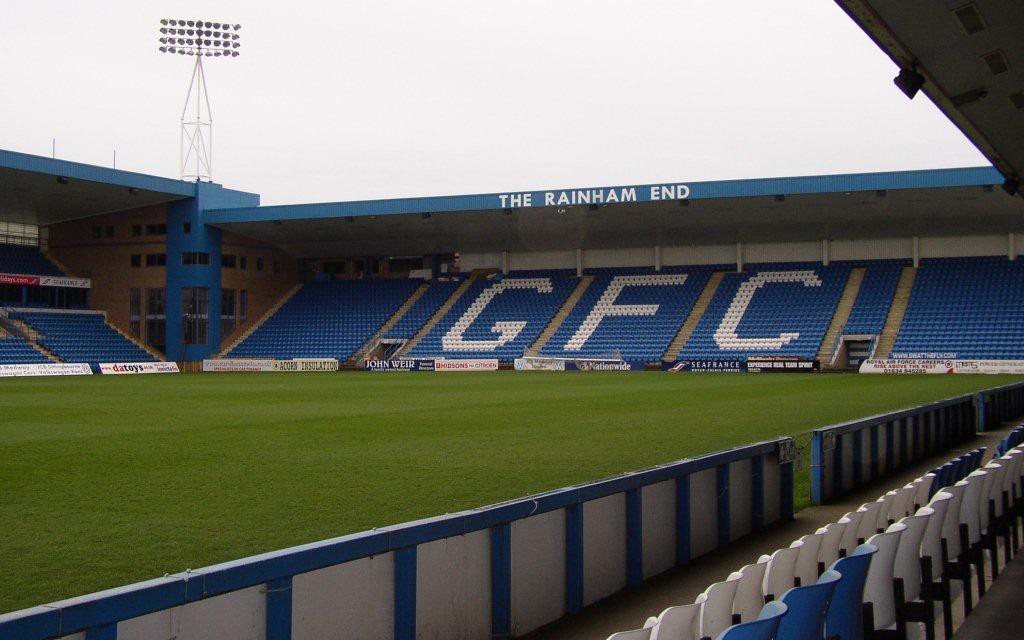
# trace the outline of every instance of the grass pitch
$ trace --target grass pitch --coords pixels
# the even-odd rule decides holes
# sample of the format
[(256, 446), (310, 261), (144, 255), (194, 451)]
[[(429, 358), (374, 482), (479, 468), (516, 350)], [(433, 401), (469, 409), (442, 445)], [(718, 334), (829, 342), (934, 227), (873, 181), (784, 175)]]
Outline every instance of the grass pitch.
[[(0, 575), (0, 612), (355, 531), (478, 506), (772, 437), (1011, 382), (1015, 378), (991, 376), (906, 376), (502, 372), (435, 374), (217, 374), (0, 380)], [(797, 507), (807, 503), (807, 472), (797, 475)]]

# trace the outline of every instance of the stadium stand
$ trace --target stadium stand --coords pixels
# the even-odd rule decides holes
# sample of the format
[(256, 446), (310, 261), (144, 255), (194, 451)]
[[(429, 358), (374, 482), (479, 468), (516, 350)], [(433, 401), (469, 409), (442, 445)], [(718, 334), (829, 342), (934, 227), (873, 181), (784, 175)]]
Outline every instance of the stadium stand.
[(899, 281), (902, 268), (910, 263), (900, 260), (892, 261), (874, 261), (856, 265), (866, 267), (864, 278), (852, 310), (843, 331), (847, 335), (879, 335), (884, 325)]
[(39, 343), (63, 361), (95, 364), (101, 362), (151, 362), (155, 360), (151, 355), (126, 339), (105, 322), (104, 315), (97, 313), (40, 312), (11, 311), (10, 317), (24, 322), (40, 334)]
[(66, 275), (52, 263), (44, 257), (38, 247), (22, 245), (0, 244), (0, 273), (55, 276), (61, 276)]
[(754, 355), (796, 356), (813, 360), (834, 313), (851, 268), (847, 263), (824, 266), (820, 263), (780, 263), (761, 265), (750, 264), (746, 272), (726, 275), (707, 310), (680, 355), (683, 359), (739, 360)]
[(924, 354), (947, 354), (959, 358), (1024, 359), (1024, 263), (1019, 258), (1010, 262), (1004, 257), (982, 257), (978, 258), (941, 258), (924, 260), (919, 268), (905, 316), (892, 350), (893, 355)]
[(305, 285), (255, 331), (228, 353), (228, 357), (271, 357), (285, 359), (300, 357), (321, 357), (347, 360), (387, 321), (423, 281), (417, 279), (315, 282)]
[(475, 358), (496, 358), (507, 362), (521, 356), (532, 345), (573, 290), (578, 282), (570, 270), (513, 272), (507, 277), (482, 278), (474, 282), (465, 293), (431, 331), (412, 347), (407, 355), (416, 357)]
[(6, 333), (0, 330), (0, 364), (40, 364), (50, 362), (45, 356), (20, 337)]
[[(903, 486), (894, 489), (810, 534), (709, 586), (692, 604), (673, 606), (648, 619), (641, 629), (613, 634), (608, 640), (671, 638), (694, 640), (701, 638), (758, 638), (772, 640), (807, 638), (936, 638), (941, 623), (944, 638), (954, 638), (954, 607), (960, 607), (965, 618), (987, 591), (986, 567), (993, 581), (1020, 551), (1019, 527), (1024, 516), (1024, 448), (1017, 445), (1024, 439), (1024, 426), (1018, 427), (999, 443), (997, 456), (982, 467), (984, 448), (970, 451)], [(774, 628), (760, 633), (747, 633), (769, 614), (777, 617)]]
[(428, 289), (409, 309), (387, 334), (386, 338), (407, 340), (412, 338), (416, 333), (430, 318), (452, 294), (459, 285), (459, 282), (444, 282), (436, 281), (430, 283)]
[(560, 357), (619, 357), (626, 360), (654, 361), (660, 359), (686, 319), (714, 269), (714, 267), (669, 268), (656, 272), (651, 268), (589, 270), (594, 279), (573, 310), (540, 352), (541, 356)]

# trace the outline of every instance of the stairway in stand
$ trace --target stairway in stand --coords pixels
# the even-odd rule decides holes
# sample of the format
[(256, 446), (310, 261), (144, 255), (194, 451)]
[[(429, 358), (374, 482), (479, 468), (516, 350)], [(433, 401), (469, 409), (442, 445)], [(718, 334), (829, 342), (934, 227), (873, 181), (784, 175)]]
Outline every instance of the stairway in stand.
[(301, 283), (296, 285), (286, 293), (269, 309), (252, 325), (231, 342), (227, 347), (222, 349), (218, 357), (224, 357), (229, 353), (254, 332), (272, 316), (290, 299), (300, 290), (303, 285)]
[(846, 325), (858, 295), (866, 270), (862, 267), (857, 267), (852, 269), (828, 329), (818, 351), (817, 358), (822, 369), (830, 367), (834, 356), (836, 344), (841, 332)]
[(404, 356), (435, 327), (476, 280), (497, 271), (493, 269), (476, 269), (471, 273), (470, 277), (461, 283), (452, 294), (414, 336), (410, 339), (396, 352), (395, 356)]
[(873, 358), (889, 358), (897, 336), (901, 327), (916, 276), (917, 268), (909, 266), (903, 268), (899, 282), (881, 335), (874, 351)]
[(537, 356), (556, 331), (561, 327), (567, 317), (573, 310), (582, 296), (593, 281), (594, 277), (590, 275), (583, 275), (576, 287), (534, 343), (525, 351), (524, 356)]
[(425, 293), (429, 289), (430, 283), (425, 280), (405, 301), (393, 315), (375, 332), (373, 336), (362, 345), (348, 360), (348, 364), (353, 365), (359, 364), (361, 366), (361, 360), (372, 350), (376, 347), (379, 342), (406, 314), (409, 310)]
[(725, 274), (721, 271), (717, 271), (712, 274), (679, 331), (670, 343), (666, 352), (662, 357), (663, 361), (670, 362), (675, 361), (697, 326), (714, 296)]

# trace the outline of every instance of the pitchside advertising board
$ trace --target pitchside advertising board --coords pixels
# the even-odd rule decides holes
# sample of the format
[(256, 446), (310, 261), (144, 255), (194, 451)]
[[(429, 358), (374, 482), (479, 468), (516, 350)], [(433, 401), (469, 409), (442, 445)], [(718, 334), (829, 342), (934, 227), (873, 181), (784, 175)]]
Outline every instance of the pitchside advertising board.
[(19, 274), (14, 274), (0, 273), (0, 284), (51, 287), (82, 288), (91, 288), (91, 280), (87, 279), (61, 276), (38, 276)]
[(1024, 360), (967, 360), (945, 359), (891, 359), (871, 359), (863, 361), (859, 369), (859, 373), (876, 374), (1024, 374)]
[(673, 372), (717, 372), (736, 373), (747, 371), (746, 363), (740, 360), (724, 361), (708, 360), (680, 360), (672, 362), (662, 362), (662, 370)]
[(101, 374), (112, 375), (129, 375), (146, 374), (169, 373), (179, 373), (179, 368), (175, 362), (140, 362), (138, 363), (100, 363), (99, 366)]
[(43, 364), (16, 364), (0, 365), (0, 377), (58, 376), (75, 375), (89, 375), (93, 373), (88, 363), (45, 363)]
[(454, 360), (444, 359), (391, 359), (389, 360), (367, 360), (364, 364), (364, 369), (368, 371), (434, 371), (438, 372), (455, 371), (497, 371), (499, 367), (499, 361), (495, 359), (458, 359)]
[(663, 370), (675, 372), (728, 372), (737, 373), (741, 372), (762, 373), (806, 373), (819, 371), (819, 361), (806, 360), (798, 357), (777, 356), (767, 357), (749, 357), (745, 360), (680, 360), (661, 364)]
[(324, 358), (303, 358), (288, 360), (260, 359), (225, 359), (203, 360), (203, 372), (299, 372), (338, 371), (340, 362), (336, 359)]

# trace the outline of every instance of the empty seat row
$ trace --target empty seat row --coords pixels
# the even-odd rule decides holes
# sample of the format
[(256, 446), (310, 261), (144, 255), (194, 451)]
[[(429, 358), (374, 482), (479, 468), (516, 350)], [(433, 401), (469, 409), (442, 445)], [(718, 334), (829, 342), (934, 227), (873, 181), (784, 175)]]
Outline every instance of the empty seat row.
[(98, 313), (10, 312), (10, 317), (23, 321), (41, 335), (37, 342), (65, 362), (75, 362), (95, 364), (102, 362), (153, 362), (153, 356), (127, 339), (106, 323), (103, 315)]
[(940, 607), (945, 638), (953, 637), (953, 604), (962, 600), (965, 615), (973, 609), (975, 588), (979, 598), (985, 593), (986, 559), (994, 578), (999, 572), (1000, 547), (1004, 565), (1016, 553), (1020, 543), (1020, 522), (1024, 515), (1024, 450), (1016, 446), (982, 467), (983, 449), (974, 450), (813, 532), (712, 584), (691, 604), (674, 606), (649, 619), (641, 629), (614, 634), (608, 640), (630, 640), (714, 638), (732, 640), (752, 638), (793, 640), (828, 638), (847, 640), (918, 637), (934, 640)]

